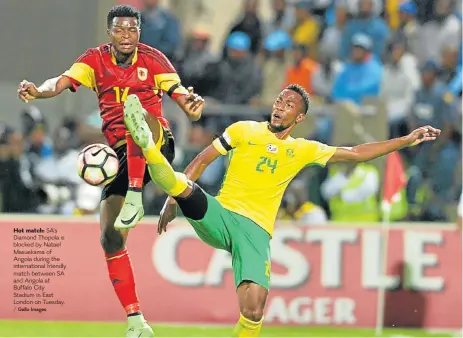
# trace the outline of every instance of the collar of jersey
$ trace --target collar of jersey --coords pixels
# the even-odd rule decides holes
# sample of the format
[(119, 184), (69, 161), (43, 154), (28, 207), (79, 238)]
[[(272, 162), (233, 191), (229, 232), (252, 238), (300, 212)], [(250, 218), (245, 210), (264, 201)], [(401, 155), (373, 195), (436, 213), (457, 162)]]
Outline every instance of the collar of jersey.
[[(132, 61), (131, 65), (135, 64), (138, 58), (138, 47), (136, 47)], [(114, 65), (117, 65), (117, 61), (112, 51), (112, 48), (110, 48), (111, 61), (112, 61)]]
[(293, 140), (293, 137), (290, 135), (286, 135), (288, 136), (284, 139), (281, 139), (277, 137), (275, 133), (271, 132), (269, 128), (270, 126), (270, 122), (262, 122), (265, 123), (265, 128), (267, 132), (271, 134), (274, 138), (275, 139), (279, 141), (292, 140)]

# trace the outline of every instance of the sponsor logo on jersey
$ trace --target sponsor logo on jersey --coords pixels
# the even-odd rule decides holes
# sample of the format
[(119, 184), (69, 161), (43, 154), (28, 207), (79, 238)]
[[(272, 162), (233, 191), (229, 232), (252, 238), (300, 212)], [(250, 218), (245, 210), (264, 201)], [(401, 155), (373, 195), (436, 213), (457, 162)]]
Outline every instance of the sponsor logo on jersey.
[(271, 153), (277, 153), (278, 151), (278, 147), (274, 145), (270, 144), (268, 144), (267, 147), (267, 151)]

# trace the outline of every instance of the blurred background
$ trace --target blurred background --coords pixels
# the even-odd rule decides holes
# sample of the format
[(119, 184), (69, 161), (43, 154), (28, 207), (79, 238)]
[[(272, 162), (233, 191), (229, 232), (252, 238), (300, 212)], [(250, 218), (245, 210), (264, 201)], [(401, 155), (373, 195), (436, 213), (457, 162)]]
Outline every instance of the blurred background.
[[(4, 51), (0, 68), (0, 122), (0, 210), (13, 213), (84, 214), (97, 212), (100, 192), (97, 188), (87, 187), (75, 174), (75, 157), (86, 144), (103, 141), (100, 131), (101, 121), (93, 93), (82, 89), (78, 94), (66, 93), (55, 99), (24, 104), (16, 98), (15, 91), (22, 78), (38, 83), (65, 71), (82, 52), (107, 41), (105, 23), (107, 11), (116, 3), (130, 3), (143, 11), (141, 42), (159, 49), (168, 56), (180, 74), (184, 84), (195, 88), (208, 102), (202, 121), (191, 124), (169, 98), (165, 98), (165, 114), (172, 123), (177, 146), (175, 164), (178, 169), (183, 169), (195, 155), (230, 124), (241, 119), (264, 120), (268, 118), (273, 101), (283, 87), (291, 83), (301, 84), (312, 96), (312, 105), (306, 121), (297, 128), (295, 135), (335, 145), (351, 145), (405, 135), (417, 126), (430, 124), (443, 130), (439, 141), (399, 152), (408, 183), (392, 206), (391, 221), (455, 221), (461, 187), (461, 0), (313, 0), (309, 1), (261, 0), (218, 1), (198, 0), (124, 0), (86, 0), (74, 1), (40, 0), (27, 12), (22, 9), (29, 6), (29, 0), (2, 0), (0, 15), (1, 45), (8, 47), (9, 52)], [(382, 220), (381, 195), (384, 188), (385, 158), (354, 166), (345, 165), (304, 169), (286, 193), (279, 218), (322, 224), (329, 220), (347, 222)], [(227, 159), (219, 158), (204, 174), (199, 182), (213, 195), (219, 190)], [(165, 196), (151, 184), (145, 191), (146, 212), (150, 215), (158, 215)]]

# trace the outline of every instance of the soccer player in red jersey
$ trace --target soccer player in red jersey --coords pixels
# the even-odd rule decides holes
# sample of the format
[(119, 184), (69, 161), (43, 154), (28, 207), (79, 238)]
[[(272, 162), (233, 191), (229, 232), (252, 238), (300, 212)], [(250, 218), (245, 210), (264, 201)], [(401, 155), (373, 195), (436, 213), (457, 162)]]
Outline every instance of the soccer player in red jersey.
[(124, 119), (127, 107), (144, 110), (148, 124), (153, 136), (151, 140), (171, 163), (174, 157), (174, 139), (169, 129), (169, 122), (163, 117), (161, 101), (164, 94), (169, 95), (192, 120), (199, 120), (204, 106), (204, 100), (190, 89), (184, 89), (177, 73), (169, 61), (160, 51), (139, 43), (140, 31), (140, 12), (132, 6), (120, 5), (112, 8), (107, 17), (108, 32), (110, 43), (89, 49), (77, 59), (70, 69), (60, 76), (47, 80), (37, 88), (33, 83), (23, 80), (19, 86), (18, 97), (25, 102), (35, 99), (42, 99), (55, 97), (67, 89), (74, 92), (82, 85), (94, 91), (97, 95), (103, 121), (102, 130), (108, 143), (116, 152), (120, 161), (120, 167), (116, 179), (104, 187), (100, 209), (101, 243), (105, 253), (110, 279), (117, 295), (128, 316), (129, 327), (127, 331), (127, 337), (153, 337), (153, 332), (141, 313), (130, 259), (125, 245), (129, 228), (133, 227), (143, 215), (142, 196), (142, 187), (150, 180), (149, 171), (145, 170), (146, 162), (142, 152), (126, 129)]

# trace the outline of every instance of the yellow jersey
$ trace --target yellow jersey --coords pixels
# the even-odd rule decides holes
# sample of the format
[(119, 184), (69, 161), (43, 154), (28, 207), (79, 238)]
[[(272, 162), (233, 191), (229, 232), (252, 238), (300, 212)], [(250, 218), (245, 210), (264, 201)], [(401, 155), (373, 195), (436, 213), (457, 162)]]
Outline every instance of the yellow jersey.
[(317, 142), (299, 138), (278, 139), (268, 128), (268, 122), (241, 121), (233, 124), (226, 129), (223, 135), (213, 141), (213, 146), (223, 155), (229, 154), (229, 162), (222, 186), (216, 198), (224, 208), (248, 218), (263, 228), (272, 236), (275, 221), (285, 189), (291, 181), (304, 167), (314, 164), (324, 166), (335, 152), (336, 148)]

